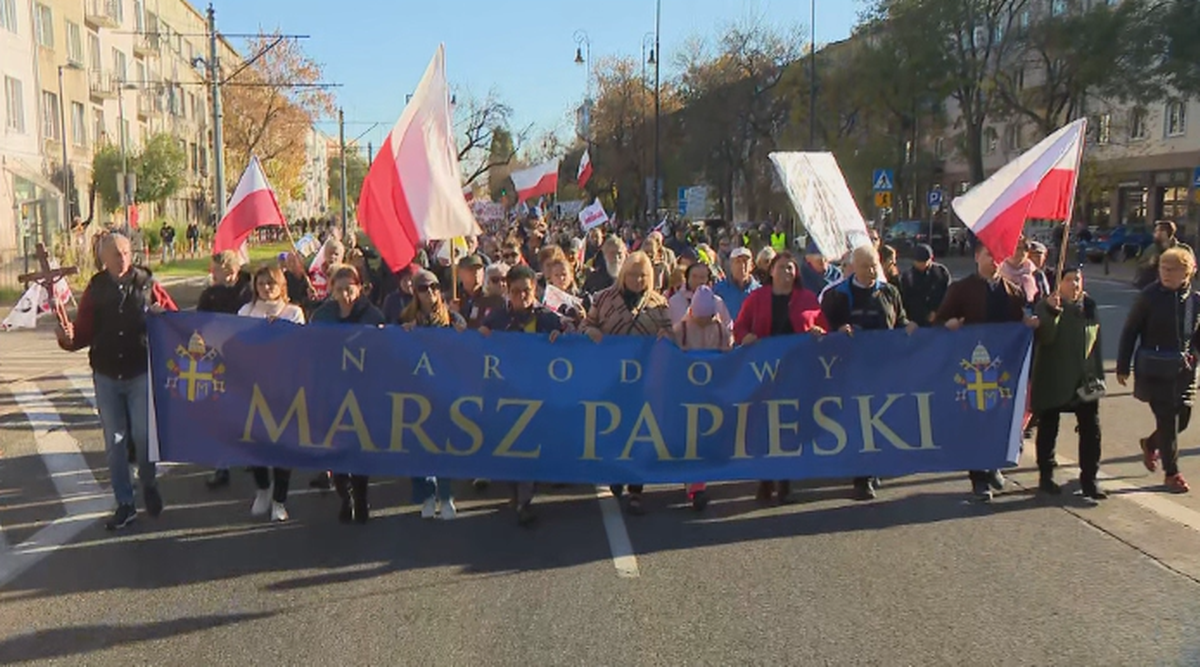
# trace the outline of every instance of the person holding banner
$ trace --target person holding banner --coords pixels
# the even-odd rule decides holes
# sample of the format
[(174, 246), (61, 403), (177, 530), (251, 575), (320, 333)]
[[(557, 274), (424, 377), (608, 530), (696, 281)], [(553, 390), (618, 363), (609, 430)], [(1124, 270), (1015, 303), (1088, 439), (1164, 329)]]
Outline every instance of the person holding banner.
[(815, 241), (811, 241), (807, 247), (804, 265), (802, 267), (802, 278), (805, 288), (819, 296), (828, 287), (842, 280), (843, 276), (841, 270), (829, 263)]
[[(908, 320), (900, 291), (880, 275), (880, 256), (874, 245), (856, 247), (851, 256), (851, 265), (853, 272), (849, 277), (829, 288), (821, 302), (821, 308), (831, 329), (851, 335), (857, 330), (890, 330), (903, 326), (910, 335), (918, 328), (917, 323)], [(854, 481), (854, 499), (862, 501), (874, 500), (881, 482), (878, 477), (857, 477)]]
[(74, 324), (63, 318), (56, 331), (58, 345), (67, 352), (89, 348), (89, 362), (93, 372), (97, 410), (101, 420), (112, 488), (118, 506), (105, 527), (111, 531), (127, 527), (137, 517), (126, 444), (130, 439), (135, 444), (139, 481), (146, 510), (155, 519), (163, 510), (163, 502), (156, 483), (156, 465), (149, 457), (149, 386), (146, 323), (147, 314), (178, 310), (176, 304), (147, 269), (133, 264), (131, 241), (118, 232), (104, 234), (99, 243), (99, 254), (103, 269), (94, 275), (81, 297)]
[[(543, 303), (563, 318), (568, 331), (575, 331), (583, 323), (587, 308), (591, 305), (589, 297), (579, 293), (569, 259), (566, 255), (561, 254), (549, 258), (543, 265), (546, 293), (543, 297)], [(552, 293), (556, 297), (551, 299)]]
[[(423, 269), (413, 278), (413, 286), (416, 297), (400, 314), (399, 322), (406, 331), (418, 327), (453, 328), (459, 332), (467, 330), (467, 322), (459, 313), (453, 312), (447, 307), (437, 275)], [(451, 480), (429, 476), (412, 478), (412, 491), (413, 503), (420, 506), (422, 519), (431, 519), (438, 517), (444, 520), (454, 520), (457, 515)]]
[[(806, 288), (800, 280), (800, 266), (792, 254), (786, 251), (776, 255), (770, 266), (770, 283), (753, 292), (746, 300), (734, 325), (734, 339), (739, 346), (751, 345), (760, 338), (808, 333), (821, 338), (830, 328), (815, 294)], [(761, 501), (770, 501), (774, 493), (779, 505), (790, 502), (790, 480), (760, 482), (757, 498)]]
[(732, 319), (736, 320), (744, 302), (749, 295), (761, 286), (751, 273), (753, 257), (749, 249), (741, 247), (730, 250), (728, 262), (729, 270), (725, 279), (718, 283), (714, 289), (714, 293), (722, 298)]
[[(537, 276), (529, 266), (518, 266), (511, 269), (507, 275), (508, 297), (507, 307), (493, 312), (479, 329), (480, 334), (488, 336), (494, 331), (518, 332), (548, 335), (552, 344), (565, 330), (565, 324), (558, 314), (537, 303), (536, 297)], [(518, 523), (522, 526), (529, 526), (537, 519), (531, 507), (537, 488), (534, 482), (519, 482), (511, 485), (518, 515)]]
[[(999, 266), (988, 249), (976, 240), (975, 257), (977, 272), (951, 284), (936, 317), (936, 321), (953, 332), (964, 326), (989, 323), (1022, 322), (1034, 329), (1038, 328), (1038, 319), (1025, 313), (1026, 297), (1022, 289), (1003, 278)], [(994, 491), (1003, 491), (1006, 481), (999, 470), (981, 471), (976, 470), (968, 472), (974, 495), (983, 502), (991, 502)]]
[(1190, 487), (1178, 468), (1178, 435), (1189, 426), (1197, 385), (1197, 357), (1200, 352), (1200, 295), (1192, 292), (1192, 279), (1196, 272), (1196, 258), (1188, 247), (1175, 246), (1163, 251), (1157, 260), (1158, 280), (1143, 290), (1128, 313), (1120, 341), (1117, 363), (1117, 381), (1122, 386), (1126, 386), (1132, 369), (1134, 376), (1134, 397), (1149, 405), (1154, 416), (1156, 429), (1150, 436), (1140, 441), (1145, 468), (1153, 473), (1157, 470), (1157, 459), (1161, 457), (1167, 491), (1174, 493), (1189, 493)]
[[(266, 266), (256, 270), (253, 275), (254, 299), (236, 312), (239, 316), (286, 322), (298, 325), (305, 324), (305, 316), (299, 306), (289, 303), (285, 288), (286, 282), (282, 269), (278, 266)], [(269, 512), (271, 522), (286, 522), (289, 518), (285, 505), (287, 499), (291, 476), (291, 469), (256, 467), (251, 469), (258, 490), (251, 509), (252, 516), (266, 516)]]
[[(702, 287), (707, 287), (711, 290), (713, 279), (710, 265), (700, 262), (687, 267), (684, 278), (685, 282), (682, 288), (674, 293), (668, 300), (670, 315), (673, 325), (679, 324), (688, 313), (694, 294)], [(714, 303), (718, 318), (722, 325), (732, 331), (733, 321), (723, 301), (720, 297), (713, 295)]]
[[(592, 308), (586, 316), (583, 333), (597, 344), (606, 336), (615, 335), (656, 336), (660, 338), (674, 337), (667, 300), (654, 288), (655, 270), (650, 258), (646, 253), (640, 251), (630, 254), (621, 266), (615, 284), (596, 295)], [(633, 515), (644, 514), (642, 499), (644, 485), (629, 485), (628, 511)], [(625, 488), (625, 484), (613, 484), (610, 488), (616, 498), (621, 499)]]
[[(312, 322), (334, 324), (379, 326), (385, 324), (383, 313), (364, 296), (361, 278), (353, 267), (345, 265), (333, 265), (328, 268), (329, 274), (328, 287), (330, 298), (313, 313)], [(341, 500), (339, 520), (344, 523), (356, 522), (362, 524), (369, 520), (369, 508), (367, 496), (369, 478), (364, 475), (334, 473), (333, 478), (334, 486)]]
[[(201, 292), (196, 309), (199, 312), (215, 312), (229, 314), (235, 314), (254, 297), (249, 274), (242, 270), (242, 263), (238, 254), (231, 250), (226, 250), (212, 256), (210, 264), (210, 274), (211, 284)], [(208, 489), (218, 489), (230, 485), (230, 474), (228, 468), (215, 469), (206, 482)]]

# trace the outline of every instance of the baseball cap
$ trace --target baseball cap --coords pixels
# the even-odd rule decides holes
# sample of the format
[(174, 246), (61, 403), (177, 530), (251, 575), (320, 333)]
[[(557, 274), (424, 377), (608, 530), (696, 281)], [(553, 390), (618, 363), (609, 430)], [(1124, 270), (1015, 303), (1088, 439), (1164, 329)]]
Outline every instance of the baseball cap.
[(740, 257), (744, 257), (748, 259), (753, 259), (753, 255), (751, 251), (747, 248), (743, 247), (737, 247), (731, 251), (730, 256), (730, 260)]
[(414, 286), (427, 286), (431, 285), (440, 286), (440, 282), (437, 276), (429, 270), (420, 270), (414, 277), (413, 282)]
[(927, 244), (919, 244), (914, 248), (913, 259), (918, 262), (925, 262), (933, 259), (933, 249)]

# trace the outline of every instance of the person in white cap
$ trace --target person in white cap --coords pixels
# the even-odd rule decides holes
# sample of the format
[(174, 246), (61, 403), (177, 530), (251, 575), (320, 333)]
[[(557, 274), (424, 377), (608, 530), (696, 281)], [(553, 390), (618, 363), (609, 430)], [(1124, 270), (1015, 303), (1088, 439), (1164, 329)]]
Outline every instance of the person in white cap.
[(752, 274), (753, 266), (753, 256), (750, 250), (744, 247), (739, 247), (732, 250), (730, 254), (727, 277), (716, 285), (713, 292), (723, 300), (731, 318), (736, 320), (742, 305), (748, 295), (762, 285)]

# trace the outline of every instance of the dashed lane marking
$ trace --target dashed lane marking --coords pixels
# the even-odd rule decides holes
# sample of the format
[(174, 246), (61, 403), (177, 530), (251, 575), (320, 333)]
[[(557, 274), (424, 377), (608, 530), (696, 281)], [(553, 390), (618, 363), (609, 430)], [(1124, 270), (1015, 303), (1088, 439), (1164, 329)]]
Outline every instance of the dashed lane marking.
[(82, 454), (78, 441), (70, 435), (55, 409), (35, 384), (28, 382), (16, 382), (10, 388), (15, 400), (21, 407), (33, 428), (36, 449), (41, 457), (67, 515), (54, 521), (24, 542), (0, 551), (0, 587), (6, 584), (53, 550), (71, 541), (97, 518), (104, 516), (112, 507), (110, 495), (104, 492), (97, 482)]
[(639, 576), (639, 570), (632, 546), (622, 515), (618, 500), (614, 497), (610, 489), (598, 486), (596, 493), (602, 515), (603, 523), (609, 543), (613, 562), (620, 578), (635, 578)]

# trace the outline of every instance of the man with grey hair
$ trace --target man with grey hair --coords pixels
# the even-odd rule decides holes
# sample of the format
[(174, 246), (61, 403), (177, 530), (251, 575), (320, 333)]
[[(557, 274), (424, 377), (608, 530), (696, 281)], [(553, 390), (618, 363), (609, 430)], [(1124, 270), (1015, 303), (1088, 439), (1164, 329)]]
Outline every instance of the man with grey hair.
[(146, 510), (153, 518), (162, 513), (163, 503), (156, 484), (156, 470), (148, 455), (149, 429), (147, 314), (178, 310), (176, 304), (146, 268), (133, 265), (131, 240), (118, 233), (109, 233), (99, 243), (99, 253), (103, 268), (91, 279), (80, 300), (74, 323), (60, 324), (57, 333), (59, 347), (70, 352), (89, 347), (89, 362), (92, 367), (97, 409), (101, 420), (113, 490), (118, 506), (106, 525), (107, 530), (118, 530), (132, 523), (137, 516), (126, 445), (131, 439), (136, 448), (139, 481)]
[(610, 235), (605, 240), (602, 246), (600, 255), (595, 258), (595, 264), (584, 280), (583, 292), (587, 294), (596, 294), (613, 285), (621, 267), (628, 253), (625, 243), (616, 236)]

